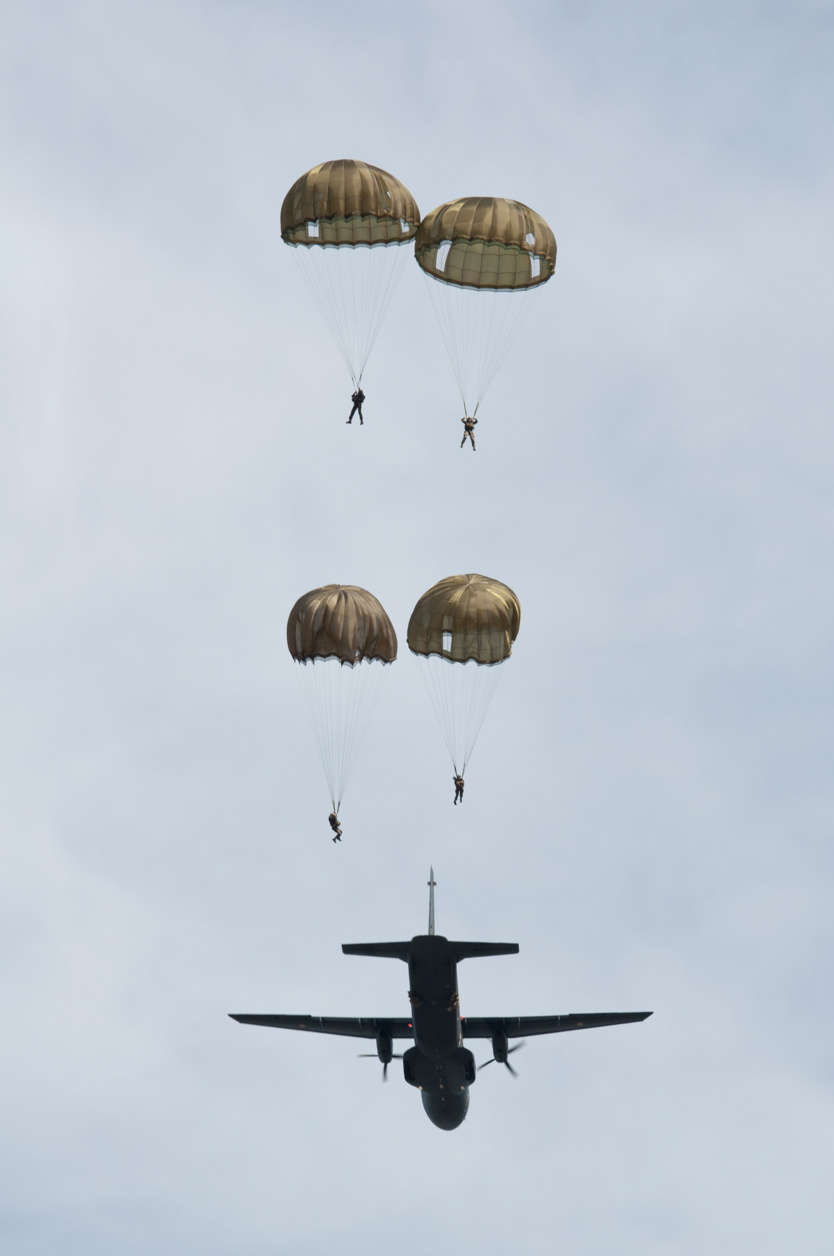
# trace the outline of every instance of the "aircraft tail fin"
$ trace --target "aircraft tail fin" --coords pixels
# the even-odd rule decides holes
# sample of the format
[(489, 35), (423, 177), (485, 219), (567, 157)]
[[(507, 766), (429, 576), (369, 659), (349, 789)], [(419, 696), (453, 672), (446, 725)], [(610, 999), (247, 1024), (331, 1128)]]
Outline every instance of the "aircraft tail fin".
[(435, 928), (435, 913), (434, 890), (436, 886), (433, 873), (433, 866), (430, 870), (430, 879), (428, 884), (430, 889), (429, 911), (428, 934), (434, 936), (436, 931)]
[(395, 942), (360, 944), (342, 944), (343, 954), (390, 958), (396, 958), (408, 962), (410, 949), (410, 942), (404, 941), (402, 942)]

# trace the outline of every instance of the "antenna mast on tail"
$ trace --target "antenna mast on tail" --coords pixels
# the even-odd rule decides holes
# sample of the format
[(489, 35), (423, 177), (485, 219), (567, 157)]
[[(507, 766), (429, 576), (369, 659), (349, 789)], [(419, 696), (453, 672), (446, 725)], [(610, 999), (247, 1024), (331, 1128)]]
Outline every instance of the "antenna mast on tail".
[(430, 890), (429, 915), (428, 932), (430, 936), (435, 936), (435, 918), (434, 891), (436, 884), (433, 873), (433, 868), (430, 868), (430, 880), (428, 883)]

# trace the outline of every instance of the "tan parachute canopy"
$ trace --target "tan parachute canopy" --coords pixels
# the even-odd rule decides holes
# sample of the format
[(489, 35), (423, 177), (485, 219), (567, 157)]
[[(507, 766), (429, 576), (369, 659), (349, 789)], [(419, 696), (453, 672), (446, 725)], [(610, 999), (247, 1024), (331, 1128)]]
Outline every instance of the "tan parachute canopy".
[(377, 660), (388, 664), (397, 658), (397, 638), (392, 624), (378, 599), (362, 587), (330, 584), (306, 593), (293, 606), (287, 625), (287, 644), (292, 657), (299, 662), (336, 657), (344, 665), (353, 665), (364, 660)]
[(556, 241), (552, 230), (542, 216), (518, 201), (502, 198), (470, 197), (456, 200), (436, 208), (423, 219), (415, 238), (415, 254), (417, 262), (426, 273), (442, 281), (459, 286), (482, 289), (525, 289), (543, 284), (553, 275), (556, 261)]
[(410, 618), (407, 634), (408, 647), (418, 655), (436, 655), (453, 662), (475, 661), (480, 664), (495, 664), (509, 657), (513, 643), (519, 631), (521, 614), (520, 604), (514, 592), (502, 582), (477, 574), (466, 574), (449, 577), (437, 583), (419, 599)]
[(420, 214), (413, 196), (399, 180), (385, 171), (361, 161), (345, 159), (326, 162), (314, 167), (294, 183), (283, 201), (281, 212), (281, 234), (285, 244), (310, 246), (367, 245), (400, 242), (413, 238), (420, 222)]

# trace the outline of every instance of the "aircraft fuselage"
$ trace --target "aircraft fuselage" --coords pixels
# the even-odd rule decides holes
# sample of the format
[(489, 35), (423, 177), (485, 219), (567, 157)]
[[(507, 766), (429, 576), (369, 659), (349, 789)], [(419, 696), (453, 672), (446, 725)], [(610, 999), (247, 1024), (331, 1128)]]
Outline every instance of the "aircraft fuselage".
[(404, 1080), (420, 1090), (424, 1111), (438, 1128), (450, 1130), (460, 1125), (465, 1118), (469, 1104), (469, 1086), (477, 1077), (473, 1054), (463, 1045), (457, 978), (457, 968), (452, 947), (446, 938), (436, 935), (423, 935), (412, 938), (408, 963), (414, 1044), (403, 1056)]

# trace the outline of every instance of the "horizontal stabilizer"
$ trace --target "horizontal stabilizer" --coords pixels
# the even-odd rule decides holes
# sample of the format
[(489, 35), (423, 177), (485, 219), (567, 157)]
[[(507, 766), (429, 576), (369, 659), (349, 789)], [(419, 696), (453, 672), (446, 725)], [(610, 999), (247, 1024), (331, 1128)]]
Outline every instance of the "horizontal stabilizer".
[(356, 944), (342, 944), (342, 950), (344, 954), (376, 957), (395, 958), (408, 962), (410, 949), (410, 942), (390, 942), (386, 943)]
[(485, 957), (515, 954), (519, 953), (519, 945), (515, 943), (453, 942), (449, 943), (452, 950), (454, 961), (459, 962), (465, 958)]

